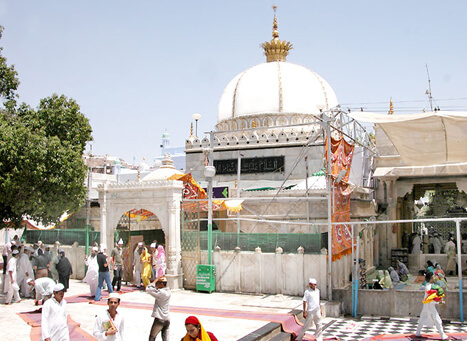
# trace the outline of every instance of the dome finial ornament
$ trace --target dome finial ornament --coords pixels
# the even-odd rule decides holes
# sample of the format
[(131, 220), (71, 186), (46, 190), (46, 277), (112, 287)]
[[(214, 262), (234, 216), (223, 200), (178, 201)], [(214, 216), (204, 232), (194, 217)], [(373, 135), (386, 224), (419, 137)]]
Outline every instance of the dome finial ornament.
[(388, 114), (390, 115), (394, 114), (394, 109), (393, 104), (392, 97), (390, 98), (389, 109)]
[(277, 5), (273, 5), (272, 7), (274, 12), (273, 33), (272, 36), (275, 40), (275, 38), (279, 38), (278, 26), (277, 19), (276, 15)]
[(273, 31), (272, 35), (273, 39), (269, 42), (265, 42), (261, 45), (267, 58), (267, 62), (282, 61), (286, 61), (286, 57), (291, 49), (293, 49), (293, 45), (287, 41), (282, 41), (279, 39), (278, 24), (276, 15), (277, 5), (273, 5), (272, 7), (274, 11)]

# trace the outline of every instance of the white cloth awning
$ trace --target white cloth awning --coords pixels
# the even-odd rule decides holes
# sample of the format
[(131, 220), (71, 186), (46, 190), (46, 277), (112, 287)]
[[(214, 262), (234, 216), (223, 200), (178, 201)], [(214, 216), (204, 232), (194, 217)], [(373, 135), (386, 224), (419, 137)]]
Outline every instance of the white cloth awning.
[(377, 167), (373, 175), (375, 177), (381, 178), (384, 177), (425, 177), (448, 176), (461, 176), (467, 174), (467, 163), (457, 163), (455, 164), (434, 165), (430, 166), (418, 166), (396, 167)]
[(397, 150), (404, 163), (415, 166), (425, 166), (450, 163), (467, 163), (467, 112), (455, 112), (439, 111), (426, 113), (403, 115), (394, 115), (380, 114), (368, 112), (353, 112), (348, 115), (358, 121), (374, 123), (380, 126), (385, 132)]

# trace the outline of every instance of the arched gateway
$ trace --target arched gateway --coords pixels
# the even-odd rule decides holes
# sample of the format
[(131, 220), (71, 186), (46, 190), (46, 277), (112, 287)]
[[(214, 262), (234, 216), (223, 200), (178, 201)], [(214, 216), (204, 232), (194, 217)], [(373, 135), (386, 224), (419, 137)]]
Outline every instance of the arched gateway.
[(167, 259), (167, 268), (166, 275), (168, 280), (168, 284), (171, 289), (176, 289), (181, 288), (183, 284), (182, 279), (180, 229), (180, 204), (182, 197), (183, 181), (175, 181), (142, 179), (144, 181), (137, 181), (120, 184), (111, 184), (105, 183), (98, 188), (99, 194), (99, 201), (101, 209), (101, 243), (107, 245), (107, 249), (111, 250), (114, 244), (114, 236), (117, 225), (122, 214), (131, 210), (137, 207), (147, 210), (153, 213), (157, 216), (166, 237), (165, 240)]

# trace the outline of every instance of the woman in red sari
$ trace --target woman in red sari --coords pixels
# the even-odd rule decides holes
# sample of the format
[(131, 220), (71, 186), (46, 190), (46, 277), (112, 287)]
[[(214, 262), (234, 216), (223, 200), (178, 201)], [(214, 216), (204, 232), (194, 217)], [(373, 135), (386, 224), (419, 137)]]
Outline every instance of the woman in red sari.
[(193, 316), (189, 316), (185, 322), (185, 326), (188, 333), (180, 341), (218, 341), (216, 337), (210, 332), (206, 332), (205, 330), (199, 321), (197, 317)]

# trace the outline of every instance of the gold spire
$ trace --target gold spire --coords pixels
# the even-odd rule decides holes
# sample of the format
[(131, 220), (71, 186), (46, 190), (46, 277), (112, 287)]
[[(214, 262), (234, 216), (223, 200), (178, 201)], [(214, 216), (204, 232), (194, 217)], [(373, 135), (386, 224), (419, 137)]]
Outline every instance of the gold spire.
[(388, 114), (390, 115), (394, 114), (394, 109), (393, 104), (392, 97), (390, 98), (389, 109)]
[(273, 39), (268, 42), (265, 42), (261, 45), (267, 58), (267, 62), (282, 61), (286, 61), (286, 57), (291, 49), (293, 49), (293, 45), (287, 41), (283, 41), (279, 39), (278, 24), (276, 14), (277, 5), (272, 6), (274, 11), (274, 15), (273, 30), (272, 35)]
[(190, 137), (193, 136), (193, 124), (191, 121), (190, 133)]

